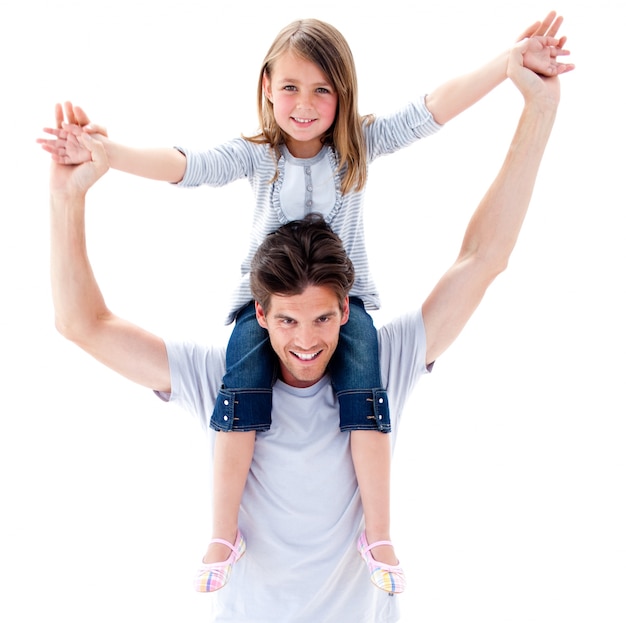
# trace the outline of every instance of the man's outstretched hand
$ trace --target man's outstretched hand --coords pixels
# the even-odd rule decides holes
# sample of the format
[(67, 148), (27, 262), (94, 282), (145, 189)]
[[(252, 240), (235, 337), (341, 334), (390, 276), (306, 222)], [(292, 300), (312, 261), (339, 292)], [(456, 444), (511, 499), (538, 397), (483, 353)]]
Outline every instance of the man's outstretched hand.
[(74, 166), (67, 166), (53, 158), (50, 175), (50, 192), (54, 195), (76, 196), (84, 197), (91, 186), (109, 170), (108, 159), (103, 144), (84, 131), (79, 134), (69, 133), (65, 139), (72, 153), (86, 155), (88, 159)]
[(526, 67), (524, 60), (528, 50), (536, 45), (536, 38), (524, 39), (513, 47), (510, 53), (507, 68), (507, 75), (519, 90), (527, 103), (535, 101), (543, 108), (547, 107), (556, 110), (560, 99), (560, 91), (559, 72), (554, 73), (551, 77), (540, 75)]

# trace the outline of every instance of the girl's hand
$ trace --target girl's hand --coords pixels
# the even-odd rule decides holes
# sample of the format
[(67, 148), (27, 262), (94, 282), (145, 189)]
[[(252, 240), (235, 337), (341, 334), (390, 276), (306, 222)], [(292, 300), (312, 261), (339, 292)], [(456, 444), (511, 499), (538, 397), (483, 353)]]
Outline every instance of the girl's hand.
[(84, 132), (95, 135), (108, 136), (106, 129), (102, 127), (91, 123), (83, 109), (77, 106), (73, 106), (71, 102), (65, 102), (64, 106), (56, 104), (55, 108), (56, 128), (43, 128), (44, 132), (56, 138), (41, 138), (36, 140), (42, 148), (50, 154), (54, 162), (65, 165), (77, 165), (91, 160), (91, 152), (79, 141), (69, 139), (72, 135), (76, 137)]
[(517, 39), (518, 43), (526, 39), (532, 39), (533, 43), (527, 47), (523, 55), (523, 66), (540, 75), (548, 77), (565, 73), (575, 68), (573, 64), (558, 62), (557, 57), (569, 55), (569, 51), (564, 49), (566, 36), (556, 37), (564, 18), (554, 11), (550, 11), (542, 21), (537, 21), (526, 29)]
[(559, 45), (562, 40), (549, 36), (540, 36), (534, 35), (526, 40), (523, 55), (523, 66), (531, 70), (540, 75), (550, 77), (568, 72), (575, 68), (574, 64), (568, 63), (563, 63), (558, 61), (558, 56), (566, 56), (570, 54), (569, 50), (564, 49)]

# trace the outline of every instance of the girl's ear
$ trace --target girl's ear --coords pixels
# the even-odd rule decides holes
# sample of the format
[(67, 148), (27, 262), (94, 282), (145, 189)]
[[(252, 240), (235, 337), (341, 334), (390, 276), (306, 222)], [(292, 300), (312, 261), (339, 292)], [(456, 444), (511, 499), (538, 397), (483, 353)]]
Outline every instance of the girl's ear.
[(271, 82), (267, 73), (265, 72), (263, 76), (263, 82), (262, 80), (263, 90), (265, 95), (268, 100), (272, 103), (273, 103), (273, 101), (271, 91)]

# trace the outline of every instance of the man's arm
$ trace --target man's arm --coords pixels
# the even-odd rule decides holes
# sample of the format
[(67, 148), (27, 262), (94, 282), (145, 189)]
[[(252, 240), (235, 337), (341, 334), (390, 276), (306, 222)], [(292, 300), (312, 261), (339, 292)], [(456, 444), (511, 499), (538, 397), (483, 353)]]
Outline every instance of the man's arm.
[(458, 258), (451, 268), (447, 271), (423, 304), (423, 311), (427, 340), (427, 362), (431, 363), (454, 341), (480, 302), (487, 288), (497, 275), (505, 269), (516, 241), (528, 208), (541, 160), (553, 126), (559, 101), (559, 77), (543, 78), (523, 67), (522, 55), (527, 42), (523, 42), (513, 49), (509, 57), (507, 73), (524, 97), (524, 108), (502, 168), (473, 215), (467, 228)]
[(85, 198), (88, 190), (107, 170), (109, 165), (103, 145), (86, 134), (74, 139), (91, 154), (90, 160), (78, 166), (64, 166), (53, 161), (50, 178), (51, 208), (51, 278), (56, 327), (63, 336), (75, 343), (104, 364), (130, 379), (149, 388), (166, 392), (170, 392), (170, 378), (166, 347), (161, 339), (116, 316), (108, 309), (94, 276), (87, 254), (85, 227)]
[(55, 107), (56, 128), (44, 128), (44, 132), (55, 137), (36, 139), (42, 148), (50, 154), (55, 162), (66, 165), (74, 165), (89, 161), (91, 157), (90, 151), (78, 141), (72, 140), (72, 136), (77, 136), (86, 132), (97, 138), (104, 146), (109, 164), (114, 169), (151, 179), (176, 183), (183, 178), (186, 167), (186, 157), (175, 148), (134, 148), (110, 140), (105, 128), (91, 123), (83, 109), (67, 101), (63, 107), (58, 103)]
[[(506, 79), (509, 51), (505, 51), (478, 69), (445, 82), (426, 96), (426, 104), (434, 119), (441, 124), (445, 124), (481, 99)], [(519, 38), (518, 42), (529, 37), (529, 44), (525, 47), (522, 61), (524, 66), (541, 75), (550, 77), (570, 71), (575, 67), (571, 64), (558, 62), (558, 57), (570, 54), (568, 50), (563, 49), (566, 37), (555, 38), (564, 19), (551, 11), (542, 22), (537, 22), (526, 29)]]

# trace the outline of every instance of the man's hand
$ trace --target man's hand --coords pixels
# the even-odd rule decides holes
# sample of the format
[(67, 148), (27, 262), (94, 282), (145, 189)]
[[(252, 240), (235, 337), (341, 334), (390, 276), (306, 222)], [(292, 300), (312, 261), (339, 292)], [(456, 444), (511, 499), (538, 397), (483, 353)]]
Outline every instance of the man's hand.
[(555, 73), (550, 77), (539, 75), (525, 66), (525, 56), (537, 44), (537, 38), (533, 37), (522, 41), (512, 48), (507, 65), (507, 75), (520, 91), (527, 103), (536, 100), (556, 109), (560, 98), (560, 85), (558, 76), (559, 72)]
[(79, 153), (85, 155), (88, 159), (75, 166), (68, 166), (54, 158), (51, 166), (50, 181), (50, 190), (51, 194), (75, 195), (84, 197), (91, 186), (110, 169), (105, 149), (101, 142), (93, 138), (86, 131), (78, 134), (68, 133), (65, 140), (71, 153)]
[(55, 105), (56, 128), (47, 127), (42, 130), (56, 138), (50, 139), (36, 139), (42, 148), (50, 154), (54, 162), (65, 165), (77, 165), (91, 160), (91, 152), (85, 148), (81, 143), (71, 138), (72, 135), (77, 136), (85, 132), (96, 136), (100, 135), (104, 137), (108, 136), (106, 129), (102, 127), (91, 123), (87, 115), (81, 107), (75, 106), (70, 102), (65, 102), (64, 107), (60, 104)]
[[(516, 42), (535, 36), (543, 36), (556, 37), (559, 29), (563, 21), (563, 16), (557, 16), (556, 11), (551, 11), (546, 16), (543, 21), (537, 21), (524, 30), (518, 38)], [(566, 37), (561, 37), (559, 48), (566, 42)]]

